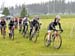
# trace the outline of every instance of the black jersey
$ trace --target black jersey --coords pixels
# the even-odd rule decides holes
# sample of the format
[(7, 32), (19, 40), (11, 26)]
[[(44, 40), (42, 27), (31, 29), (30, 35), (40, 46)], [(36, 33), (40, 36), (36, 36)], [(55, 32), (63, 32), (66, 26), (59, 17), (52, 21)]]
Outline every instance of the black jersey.
[(10, 21), (9, 23), (9, 27), (15, 26), (14, 25), (14, 21)]
[(59, 22), (51, 22), (48, 27), (48, 30), (54, 30), (55, 28), (55, 26), (59, 25), (59, 29), (62, 30), (61, 25)]
[(6, 25), (6, 21), (1, 21), (1, 26), (5, 26)]
[(37, 26), (35, 25), (40, 23), (36, 20), (33, 20), (32, 22), (31, 20), (31, 24), (34, 26)]

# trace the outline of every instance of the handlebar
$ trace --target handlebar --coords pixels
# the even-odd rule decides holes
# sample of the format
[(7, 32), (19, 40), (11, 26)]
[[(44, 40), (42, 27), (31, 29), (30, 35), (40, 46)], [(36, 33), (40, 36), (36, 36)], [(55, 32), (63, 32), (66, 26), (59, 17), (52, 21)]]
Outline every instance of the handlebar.
[(60, 31), (61, 34), (63, 31), (63, 30), (55, 30), (53, 31), (58, 31), (56, 32)]

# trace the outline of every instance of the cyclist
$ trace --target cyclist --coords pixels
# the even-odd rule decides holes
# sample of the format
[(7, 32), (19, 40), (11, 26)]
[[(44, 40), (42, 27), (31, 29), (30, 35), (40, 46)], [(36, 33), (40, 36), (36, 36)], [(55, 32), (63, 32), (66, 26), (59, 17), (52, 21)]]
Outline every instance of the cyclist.
[[(28, 25), (29, 19), (27, 15), (26, 18), (25, 16), (22, 22), (23, 24), (23, 32), (21, 33), (24, 33), (25, 32), (26, 34), (25, 29), (27, 32), (28, 28)], [(27, 28), (26, 29), (26, 27), (27, 27)]]
[(58, 25), (60, 30), (63, 31), (62, 26), (61, 28), (60, 17), (61, 16), (57, 15), (54, 20), (54, 21), (49, 24), (48, 29), (48, 40), (50, 43), (50, 38), (52, 30), (54, 31), (54, 34), (57, 34), (57, 31), (55, 30), (57, 30), (55, 26), (57, 26)]
[[(35, 34), (37, 31), (39, 26), (39, 28), (40, 28), (39, 24), (40, 25), (39, 21), (39, 17), (37, 16), (35, 16), (30, 23), (30, 37), (33, 30), (35, 30)], [(34, 27), (35, 29), (33, 29)]]
[(6, 22), (4, 18), (2, 18), (1, 23), (1, 35), (2, 33), (2, 28), (4, 31), (5, 34), (6, 32)]
[(9, 23), (9, 37), (11, 34), (11, 30), (14, 30), (15, 26), (14, 23), (14, 19), (11, 19)]

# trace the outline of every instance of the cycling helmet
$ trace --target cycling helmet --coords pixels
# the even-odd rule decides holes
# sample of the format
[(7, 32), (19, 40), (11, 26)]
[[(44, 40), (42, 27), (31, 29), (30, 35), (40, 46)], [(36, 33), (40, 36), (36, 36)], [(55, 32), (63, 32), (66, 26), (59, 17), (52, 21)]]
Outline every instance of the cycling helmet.
[(61, 17), (58, 15), (56, 15), (56, 19), (60, 19)]

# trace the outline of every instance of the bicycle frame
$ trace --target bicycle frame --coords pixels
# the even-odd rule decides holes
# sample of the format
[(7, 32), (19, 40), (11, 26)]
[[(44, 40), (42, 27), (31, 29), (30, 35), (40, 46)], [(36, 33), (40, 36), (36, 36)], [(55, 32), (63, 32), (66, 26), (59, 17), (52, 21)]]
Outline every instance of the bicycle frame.
[(54, 36), (55, 35), (58, 35), (62, 33), (63, 32), (58, 32), (62, 30), (55, 30), (57, 31), (53, 31)]

